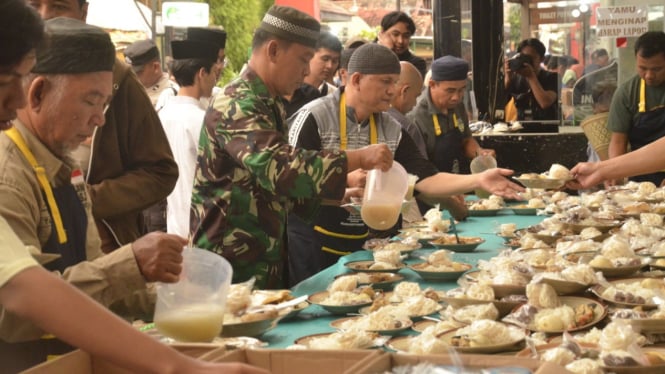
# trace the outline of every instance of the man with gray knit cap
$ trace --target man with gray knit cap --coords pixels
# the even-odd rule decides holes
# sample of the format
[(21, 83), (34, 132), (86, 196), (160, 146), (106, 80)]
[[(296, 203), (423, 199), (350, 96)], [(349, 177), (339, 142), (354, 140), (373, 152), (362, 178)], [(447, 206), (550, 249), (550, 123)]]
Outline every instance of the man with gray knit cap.
[[(306, 219), (316, 214), (318, 207), (317, 198), (339, 200), (344, 196), (347, 170), (380, 168), (386, 170), (392, 165), (392, 154), (385, 145), (376, 145), (346, 152), (338, 151), (306, 151), (289, 146), (286, 137), (285, 112), (281, 97), (290, 94), (301, 85), (305, 76), (309, 71), (309, 60), (313, 57), (321, 26), (316, 19), (293, 8), (273, 5), (268, 11), (253, 37), (252, 54), (246, 68), (215, 97), (205, 116), (199, 144), (198, 163), (193, 189), (190, 225), (195, 245), (224, 256), (233, 266), (233, 283), (240, 282), (255, 277), (258, 288), (283, 288), (282, 275), (286, 260), (284, 238), (287, 211), (298, 213)], [(309, 204), (300, 204), (305, 199)]]
[[(420, 199), (432, 203), (452, 194), (468, 191), (480, 186), (500, 195), (516, 197), (516, 192), (522, 189), (503, 177), (511, 174), (512, 170), (496, 169), (480, 174), (466, 176), (438, 173), (434, 165), (425, 159), (409, 135), (393, 117), (386, 113), (395, 94), (401, 68), (397, 56), (389, 49), (378, 44), (367, 44), (358, 48), (349, 60), (347, 84), (333, 94), (310, 102), (289, 119), (289, 141), (292, 146), (315, 150), (341, 150), (354, 149), (372, 144), (386, 144), (398, 162), (410, 173), (418, 176), (420, 180), (415, 187)], [(299, 220), (288, 220), (291, 280), (293, 284), (336, 262), (339, 256), (360, 250), (369, 233), (360, 216), (337, 206), (323, 206), (313, 226)], [(347, 177), (348, 186), (353, 188), (364, 187), (364, 172), (351, 169)], [(356, 195), (362, 195), (362, 189), (358, 189)]]

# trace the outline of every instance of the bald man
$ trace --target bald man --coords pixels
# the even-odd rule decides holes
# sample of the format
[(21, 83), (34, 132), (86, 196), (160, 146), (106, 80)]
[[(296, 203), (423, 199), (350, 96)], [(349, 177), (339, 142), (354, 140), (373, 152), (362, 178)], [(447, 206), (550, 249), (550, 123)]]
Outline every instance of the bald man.
[[(402, 127), (410, 135), (423, 157), (427, 159), (426, 143), (417, 125), (407, 118), (406, 115), (416, 104), (418, 96), (421, 94), (423, 86), (423, 77), (414, 65), (406, 61), (400, 61), (400, 74), (398, 82), (396, 84), (396, 92), (391, 102), (391, 106), (387, 111)], [(442, 209), (448, 209), (455, 219), (460, 220), (464, 220), (468, 215), (468, 210), (464, 202), (464, 197), (459, 195), (446, 198), (439, 202)], [(417, 212), (410, 208), (404, 216), (406, 221), (417, 220), (422, 217), (417, 217)], [(418, 200), (418, 207), (422, 213), (431, 207), (430, 206)]]
[(400, 74), (399, 79), (396, 85), (396, 93), (391, 102), (391, 107), (387, 112), (400, 123), (403, 128), (407, 131), (414, 141), (423, 156), (427, 156), (425, 142), (421, 134), (416, 125), (411, 122), (405, 115), (414, 107), (421, 92), (423, 87), (423, 77), (414, 65), (406, 61), (400, 61)]

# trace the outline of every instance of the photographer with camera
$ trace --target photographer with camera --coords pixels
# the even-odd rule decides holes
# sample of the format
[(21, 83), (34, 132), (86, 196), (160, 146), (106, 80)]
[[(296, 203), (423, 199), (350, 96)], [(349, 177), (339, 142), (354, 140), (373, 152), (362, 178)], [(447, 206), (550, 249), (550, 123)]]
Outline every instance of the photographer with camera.
[(544, 45), (538, 39), (533, 38), (524, 40), (518, 45), (517, 54), (504, 62), (504, 82), (506, 91), (514, 100), (518, 115), (518, 120), (558, 120), (558, 114), (558, 75), (541, 68), (546, 49)]

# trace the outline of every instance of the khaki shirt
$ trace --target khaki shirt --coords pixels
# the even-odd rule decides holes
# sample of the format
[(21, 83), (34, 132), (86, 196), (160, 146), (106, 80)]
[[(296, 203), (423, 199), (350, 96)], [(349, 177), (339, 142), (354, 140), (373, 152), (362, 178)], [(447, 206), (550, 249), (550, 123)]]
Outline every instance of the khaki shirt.
[(163, 74), (159, 81), (151, 87), (146, 88), (146, 91), (149, 97), (153, 107), (155, 107), (163, 91), (167, 89), (172, 89), (173, 93), (177, 92), (172, 81), (169, 79), (167, 74)]
[[(33, 169), (10, 138), (4, 132), (0, 137), (0, 215), (4, 217), (18, 237), (26, 245), (42, 249), (52, 232), (51, 218), (39, 184)], [(130, 245), (126, 245), (107, 255), (103, 255), (100, 246), (101, 242), (92, 215), (89, 196), (86, 196), (85, 208), (88, 216), (86, 251), (88, 260), (66, 269), (61, 277), (103, 305), (108, 306), (132, 295), (133, 291), (145, 289), (146, 283), (138, 267)], [(71, 174), (74, 163), (69, 157), (64, 160), (59, 159), (18, 121), (13, 123), (22, 135), (36, 159), (45, 169), (51, 185), (55, 188), (71, 182)], [(38, 338), (42, 333), (38, 328), (0, 309), (0, 339), (7, 341), (20, 341)]]

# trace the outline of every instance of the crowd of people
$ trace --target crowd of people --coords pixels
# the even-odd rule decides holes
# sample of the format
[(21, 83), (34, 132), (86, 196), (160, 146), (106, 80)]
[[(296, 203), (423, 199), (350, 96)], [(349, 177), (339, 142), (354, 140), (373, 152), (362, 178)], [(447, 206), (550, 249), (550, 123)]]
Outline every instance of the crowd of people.
[[(399, 225), (385, 232), (371, 231), (356, 212), (341, 207), (352, 198), (362, 196), (368, 169), (388, 170), (395, 160), (418, 179), (414, 193), (422, 211), (438, 203), (459, 220), (468, 216), (463, 194), (478, 189), (516, 199), (524, 188), (510, 181), (510, 169), (497, 168), (471, 175), (469, 161), (479, 155), (496, 156), (493, 149), (483, 149), (471, 135), (465, 97), (469, 90), (469, 61), (452, 55), (434, 59), (429, 70), (424, 60), (409, 51), (409, 39), (416, 32), (413, 20), (405, 12), (389, 12), (383, 19), (377, 41), (346, 49), (312, 17), (291, 7), (273, 6), (267, 12), (253, 35), (251, 55), (239, 75), (222, 89), (216, 87), (225, 65), (226, 32), (218, 28), (188, 28), (185, 39), (172, 41), (168, 73), (162, 72), (159, 49), (149, 39), (128, 46), (121, 61), (106, 31), (86, 24), (87, 3), (83, 0), (6, 0), (1, 5), (0, 90), (0, 233), (0, 359), (17, 371), (44, 360), (47, 355), (71, 350), (67, 342), (139, 372), (264, 372), (241, 364), (207, 364), (185, 357), (139, 333), (110, 312), (131, 320), (152, 318), (155, 299), (154, 282), (177, 282), (181, 271), (183, 246), (192, 245), (224, 256), (233, 266), (233, 283), (254, 278), (258, 288), (287, 288), (335, 263), (339, 257), (358, 250), (369, 237), (392, 235)], [(661, 170), (665, 162), (660, 150), (665, 119), (665, 33), (648, 31), (636, 43), (637, 76), (620, 87), (611, 104), (612, 159), (599, 163), (582, 163), (571, 170), (577, 178), (568, 186), (581, 188)], [(519, 119), (548, 119), (556, 114), (560, 77), (542, 67), (546, 47), (535, 38), (519, 43), (519, 61), (505, 63), (505, 89), (514, 99)], [(63, 302), (72, 307), (43, 313), (51, 305)], [(45, 332), (54, 333), (59, 339), (41, 339)], [(625, 153), (629, 142), (634, 152)]]

